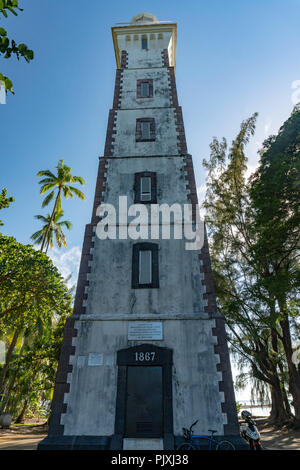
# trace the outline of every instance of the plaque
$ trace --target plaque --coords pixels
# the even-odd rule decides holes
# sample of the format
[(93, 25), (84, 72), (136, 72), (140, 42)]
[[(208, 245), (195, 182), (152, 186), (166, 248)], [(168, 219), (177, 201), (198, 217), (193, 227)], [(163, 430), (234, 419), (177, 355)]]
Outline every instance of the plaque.
[(88, 366), (99, 366), (103, 365), (103, 354), (99, 353), (89, 353), (88, 360)]
[(156, 321), (133, 321), (128, 323), (128, 340), (163, 340), (163, 333), (162, 322)]

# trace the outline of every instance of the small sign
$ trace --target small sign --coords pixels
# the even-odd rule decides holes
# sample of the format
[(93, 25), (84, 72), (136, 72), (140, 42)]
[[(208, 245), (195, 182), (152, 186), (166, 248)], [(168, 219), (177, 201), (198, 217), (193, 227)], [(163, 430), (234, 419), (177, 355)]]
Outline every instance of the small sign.
[(103, 364), (103, 354), (99, 353), (89, 353), (88, 360), (88, 366), (102, 366)]
[(162, 322), (157, 321), (151, 322), (153, 321), (133, 321), (128, 323), (128, 340), (163, 340), (163, 333)]

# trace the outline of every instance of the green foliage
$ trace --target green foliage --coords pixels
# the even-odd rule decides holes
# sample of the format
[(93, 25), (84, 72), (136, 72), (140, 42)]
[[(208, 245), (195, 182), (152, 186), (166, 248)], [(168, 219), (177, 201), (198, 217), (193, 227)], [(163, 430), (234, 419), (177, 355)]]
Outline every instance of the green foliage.
[(42, 207), (48, 206), (55, 196), (55, 189), (57, 192), (53, 208), (50, 220), (45, 231), (43, 239), (41, 243), (41, 252), (47, 246), (48, 240), (48, 235), (53, 222), (58, 213), (62, 213), (61, 205), (62, 193), (66, 199), (75, 195), (82, 200), (86, 200), (84, 194), (77, 188), (70, 184), (79, 183), (84, 186), (84, 178), (77, 176), (72, 176), (71, 171), (71, 167), (64, 165), (64, 161), (60, 160), (57, 166), (57, 175), (48, 170), (42, 170), (36, 175), (39, 177), (44, 177), (38, 182), (41, 186), (40, 193), (44, 194), (49, 191), (50, 192), (45, 198), (42, 204)]
[(300, 238), (300, 111), (295, 109), (290, 117), (280, 129), (277, 136), (272, 136), (264, 143), (259, 167), (251, 179), (251, 186), (250, 190), (251, 202), (255, 210), (255, 230), (259, 235), (253, 247), (253, 255), (267, 266), (266, 275), (261, 281), (279, 300), (280, 296), (284, 305), (287, 292), (296, 292), (300, 286), (299, 252)]
[(36, 324), (38, 319), (44, 322), (51, 318), (53, 313), (62, 314), (63, 312), (70, 311), (71, 300), (60, 274), (49, 258), (45, 254), (35, 250), (29, 245), (23, 245), (17, 242), (14, 238), (4, 236), (0, 234), (0, 321), (6, 325), (11, 324), (22, 328), (26, 326), (30, 323), (32, 326)]
[[(34, 57), (34, 52), (30, 49), (23, 43), (17, 44), (16, 41), (7, 37), (7, 31), (2, 27), (0, 27), (0, 56), (2, 55), (6, 59), (10, 59), (14, 54), (18, 60), (22, 57), (29, 63)], [(8, 16), (8, 12), (10, 12), (16, 16), (18, 15), (17, 11), (22, 11), (18, 4), (18, 0), (0, 0), (0, 12), (6, 19)], [(0, 73), (0, 79), (5, 85), (6, 91), (13, 93), (13, 85), (11, 80), (7, 77)]]
[(40, 251), (34, 250), (32, 246), (19, 244), (14, 238), (0, 235), (0, 337), (7, 341), (8, 348), (16, 339), (9, 362), (6, 356), (6, 363), (0, 375), (2, 399), (0, 409), (5, 409), (13, 412), (15, 417), (20, 416), (28, 410), (34, 412), (38, 410), (44, 402), (51, 400), (66, 317), (71, 313), (72, 298), (57, 269), (46, 255)]
[(29, 328), (25, 331), (23, 342), (22, 353), (16, 354), (10, 366), (7, 382), (9, 388), (9, 392), (6, 406), (6, 410), (11, 412), (16, 419), (22, 413), (22, 409), (25, 409), (24, 414), (35, 416), (44, 411), (43, 417), (46, 417), (45, 411), (48, 411), (48, 407), (52, 398), (56, 374), (62, 341), (64, 325), (67, 317), (67, 312), (64, 312), (58, 319), (54, 318), (50, 323), (40, 330)]
[(291, 348), (290, 327), (296, 331), (299, 317), (299, 289), (300, 285), (299, 264), (299, 253), (300, 225), (299, 210), (300, 196), (299, 191), (300, 161), (299, 157), (300, 111), (294, 110), (293, 114), (280, 130), (278, 136), (271, 136), (264, 144), (258, 169), (253, 177), (248, 181), (245, 175), (247, 167), (245, 148), (255, 130), (256, 114), (242, 123), (240, 131), (229, 149), (225, 139), (219, 142), (216, 138), (212, 141), (210, 160), (203, 163), (208, 172), (206, 198), (204, 204), (206, 211), (210, 237), (213, 268), (219, 309), (225, 318), (230, 342), (235, 353), (250, 366), (256, 389), (261, 394), (257, 380), (278, 388), (286, 386), (286, 377), (295, 403), (296, 387), (291, 390), (291, 382), (295, 382), (289, 360)]
[(79, 183), (84, 186), (84, 178), (76, 176), (72, 176), (71, 171), (71, 167), (64, 165), (64, 161), (60, 160), (57, 166), (57, 175), (53, 174), (51, 171), (47, 170), (40, 171), (37, 175), (39, 177), (45, 177), (38, 182), (41, 186), (40, 193), (43, 194), (51, 190), (51, 192), (47, 195), (42, 204), (42, 208), (43, 207), (47, 206), (51, 201), (55, 195), (54, 191), (58, 188), (58, 191), (56, 203), (55, 210), (61, 210), (61, 203), (62, 191), (67, 200), (70, 196), (72, 199), (75, 195), (84, 201), (85, 197), (84, 194), (79, 190), (75, 187), (70, 185), (70, 183)]
[(67, 245), (65, 236), (62, 230), (63, 227), (65, 227), (69, 230), (72, 225), (70, 221), (64, 220), (62, 221), (60, 220), (64, 215), (63, 211), (57, 211), (54, 216), (52, 221), (49, 213), (46, 217), (40, 215), (36, 215), (35, 218), (42, 221), (44, 224), (41, 230), (34, 233), (31, 238), (34, 242), (41, 245), (45, 237), (47, 237), (46, 252), (47, 254), (48, 247), (53, 248), (54, 245), (53, 240), (54, 234), (58, 248), (61, 248), (62, 244), (65, 248)]
[[(5, 187), (0, 194), (0, 210), (4, 208), (8, 208), (11, 202), (14, 202), (14, 198), (12, 197), (6, 197), (7, 191)], [(0, 226), (3, 226), (3, 224), (1, 220), (0, 221)]]
[(242, 404), (238, 402), (236, 402), (236, 409), (238, 414), (240, 414), (242, 408)]
[(16, 16), (17, 16), (17, 12), (16, 10), (22, 11), (18, 4), (18, 0), (0, 0), (0, 13), (3, 14), (4, 17), (8, 17), (7, 10), (9, 11)]

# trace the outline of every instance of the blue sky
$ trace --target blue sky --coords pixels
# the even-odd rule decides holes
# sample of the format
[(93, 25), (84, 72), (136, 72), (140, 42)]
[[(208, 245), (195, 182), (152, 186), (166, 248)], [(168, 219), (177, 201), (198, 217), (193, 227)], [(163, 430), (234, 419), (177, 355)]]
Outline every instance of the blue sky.
[(1, 211), (1, 218), (5, 224), (1, 232), (16, 237), (20, 242), (29, 243), (31, 234), (40, 227), (33, 215), (43, 213), (36, 174), (41, 169), (54, 169), (60, 157), (72, 168), (73, 174), (84, 176), (86, 201), (68, 200), (63, 203), (66, 218), (72, 221), (74, 228), (67, 234), (68, 250), (52, 253), (63, 270), (76, 269), (79, 260), (85, 225), (90, 220), (99, 156), (103, 154), (108, 112), (112, 105), (115, 70), (115, 61), (110, 28), (117, 22), (125, 22), (141, 11), (153, 13), (161, 20), (172, 20), (178, 23), (177, 74), (178, 95), (183, 111), (189, 152), (193, 155), (197, 185), (202, 195), (205, 176), (201, 161), (209, 156), (209, 144), (214, 136), (225, 136), (230, 141), (238, 131), (241, 121), (258, 110), (259, 116), (256, 135), (249, 147), (249, 170), (253, 169), (257, 162), (256, 152), (265, 137), (276, 132), (293, 108), (291, 83), (300, 79), (299, 48), (300, 0), (230, 0), (142, 1), (84, 2), (77, 0), (19, 0), (24, 10), (17, 18), (11, 15), (0, 23), (17, 42), (24, 42), (35, 51), (35, 59), (30, 65), (21, 60), (0, 58), (0, 70), (14, 81), (15, 96), (8, 96), (6, 105), (0, 105), (0, 187), (6, 187), (15, 200), (9, 209)]

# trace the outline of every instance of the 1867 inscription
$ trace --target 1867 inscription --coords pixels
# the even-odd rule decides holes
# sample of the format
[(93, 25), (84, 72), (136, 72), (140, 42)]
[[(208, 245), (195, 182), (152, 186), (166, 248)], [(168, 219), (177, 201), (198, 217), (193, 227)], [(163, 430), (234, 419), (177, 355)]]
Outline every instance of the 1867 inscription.
[(151, 352), (135, 352), (135, 360), (138, 362), (150, 362), (155, 360), (156, 353), (153, 351)]

